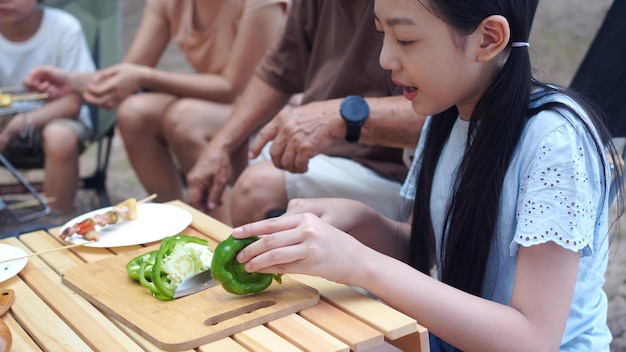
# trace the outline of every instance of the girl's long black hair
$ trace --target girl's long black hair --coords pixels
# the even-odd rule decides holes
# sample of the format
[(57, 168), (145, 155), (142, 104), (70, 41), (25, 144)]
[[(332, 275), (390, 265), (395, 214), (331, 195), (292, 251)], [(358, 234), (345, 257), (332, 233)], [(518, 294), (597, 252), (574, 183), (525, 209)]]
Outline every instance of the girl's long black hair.
[[(574, 110), (560, 103), (549, 103), (530, 109), (531, 92), (534, 88), (541, 87), (541, 96), (533, 95), (533, 99), (539, 99), (557, 92), (556, 86), (542, 84), (532, 77), (530, 57), (527, 47), (511, 48), (510, 55), (502, 70), (477, 104), (471, 117), (467, 147), (459, 168), (452, 197), (445, 218), (441, 248), (441, 263), (442, 281), (470, 293), (480, 296), (492, 241), (496, 238), (496, 232), (503, 181), (507, 170), (525, 125), (530, 117), (543, 110), (566, 111), (581, 118)], [(433, 251), (434, 236), (430, 210), (430, 192), (436, 165), (458, 114), (456, 106), (432, 117), (429, 133), (426, 139), (417, 181), (417, 188), (412, 225), (410, 265), (428, 274), (434, 262)], [(539, 0), (418, 0), (437, 16), (447, 22), (459, 36), (464, 36), (473, 33), (484, 19), (491, 15), (502, 15), (510, 22), (511, 42), (527, 42)], [(611, 140), (611, 136), (600, 113), (574, 92), (558, 89), (559, 93), (567, 94), (584, 107), (602, 141), (596, 146), (599, 154), (604, 152), (605, 148), (616, 158), (617, 154)], [(608, 193), (610, 179), (606, 180), (605, 188)]]

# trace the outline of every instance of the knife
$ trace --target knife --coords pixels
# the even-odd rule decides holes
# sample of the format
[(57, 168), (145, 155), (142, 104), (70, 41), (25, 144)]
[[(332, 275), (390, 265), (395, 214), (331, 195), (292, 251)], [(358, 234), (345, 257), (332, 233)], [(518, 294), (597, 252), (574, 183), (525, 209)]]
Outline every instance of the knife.
[(212, 278), (211, 270), (209, 269), (190, 277), (182, 282), (176, 289), (174, 293), (173, 298), (178, 298), (210, 288), (219, 284), (219, 282)]

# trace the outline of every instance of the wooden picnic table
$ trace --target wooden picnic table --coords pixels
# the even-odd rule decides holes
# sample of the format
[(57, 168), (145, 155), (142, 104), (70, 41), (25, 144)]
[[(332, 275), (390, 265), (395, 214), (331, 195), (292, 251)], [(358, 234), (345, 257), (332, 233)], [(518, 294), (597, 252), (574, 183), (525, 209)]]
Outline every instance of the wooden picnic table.
[[(100, 350), (123, 351), (158, 351), (162, 350), (123, 323), (106, 314), (62, 282), (62, 274), (66, 270), (142, 248), (142, 246), (131, 246), (111, 248), (97, 248), (84, 246), (52, 252), (29, 258), (25, 268), (17, 275), (0, 284), (0, 289), (14, 289), (15, 301), (9, 313), (1, 318), (12, 332), (13, 351), (81, 351)], [(317, 289), (320, 294), (319, 303), (312, 307), (245, 330), (190, 350), (190, 351), (386, 351), (401, 349), (405, 351), (429, 351), (427, 330), (413, 319), (354, 289), (319, 278), (301, 275), (288, 275), (300, 282)], [(207, 238), (212, 246), (230, 235), (229, 227), (179, 201), (167, 203), (188, 210), (192, 215), (192, 224), (183, 232), (190, 235)], [(39, 252), (68, 245), (58, 238), (58, 228), (48, 231), (39, 231), (1, 240), (0, 242), (22, 248), (28, 253)]]

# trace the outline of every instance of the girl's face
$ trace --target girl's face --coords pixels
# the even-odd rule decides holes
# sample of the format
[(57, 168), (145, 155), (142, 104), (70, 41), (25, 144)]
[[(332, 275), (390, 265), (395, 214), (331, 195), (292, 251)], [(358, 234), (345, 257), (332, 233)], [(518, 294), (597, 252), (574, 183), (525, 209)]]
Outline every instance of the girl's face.
[(391, 70), (394, 83), (404, 87), (404, 96), (411, 101), (414, 110), (423, 117), (442, 112), (456, 104), (463, 119), (469, 119), (476, 103), (486, 88), (492, 82), (494, 63), (489, 64), (477, 59), (480, 54), (482, 35), (476, 32), (464, 37), (454, 34), (448, 24), (434, 15), (419, 0), (375, 0), (376, 28), (384, 34), (383, 46), (380, 56), (380, 64), (384, 69)]
[(0, 24), (17, 24), (25, 20), (36, 13), (37, 6), (38, 4), (37, 0), (0, 0)]

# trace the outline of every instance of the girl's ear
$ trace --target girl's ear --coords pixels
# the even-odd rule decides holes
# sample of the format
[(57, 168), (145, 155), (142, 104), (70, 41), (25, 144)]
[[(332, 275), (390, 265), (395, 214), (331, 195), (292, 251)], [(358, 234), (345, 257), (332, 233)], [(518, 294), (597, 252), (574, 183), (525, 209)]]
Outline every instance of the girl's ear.
[(480, 41), (476, 56), (476, 60), (480, 62), (486, 62), (491, 60), (506, 48), (510, 38), (510, 30), (508, 22), (505, 17), (498, 15), (491, 15), (483, 20), (476, 30), (474, 34), (477, 34)]

